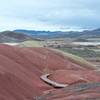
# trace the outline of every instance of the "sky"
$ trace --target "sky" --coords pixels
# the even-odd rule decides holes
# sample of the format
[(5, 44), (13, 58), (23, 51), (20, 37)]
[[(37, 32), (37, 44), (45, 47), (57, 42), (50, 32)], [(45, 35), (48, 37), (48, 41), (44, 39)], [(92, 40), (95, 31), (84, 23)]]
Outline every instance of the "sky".
[(0, 31), (9, 30), (21, 29), (34, 30), (42, 30), (57, 31), (61, 31), (78, 30), (80, 31), (86, 29), (91, 29), (100, 28), (100, 0), (0, 0)]

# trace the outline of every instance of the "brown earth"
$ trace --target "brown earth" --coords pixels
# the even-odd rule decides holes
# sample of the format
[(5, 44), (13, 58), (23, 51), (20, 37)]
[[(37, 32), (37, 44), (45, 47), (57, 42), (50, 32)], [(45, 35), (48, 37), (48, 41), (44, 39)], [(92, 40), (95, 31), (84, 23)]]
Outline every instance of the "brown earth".
[[(63, 55), (55, 53), (54, 51), (44, 48), (23, 48), (5, 45), (0, 45), (0, 100), (88, 100), (83, 98), (99, 98), (98, 100), (100, 100), (100, 85), (99, 86), (95, 86), (95, 90), (94, 88), (85, 90), (87, 91), (82, 91), (74, 92), (77, 90), (71, 88), (74, 88), (76, 84), (82, 83), (87, 84), (85, 83), (91, 84), (95, 83), (100, 82), (100, 73), (95, 71), (87, 65), (86, 67), (86, 64), (80, 65), (72, 61), (66, 57), (66, 59)], [(48, 64), (48, 68), (47, 69), (52, 72), (52, 74), (49, 78), (54, 81), (65, 83), (69, 84), (70, 85), (66, 88), (62, 89), (57, 89), (43, 82), (40, 78), (40, 76), (44, 74), (44, 70), (46, 69), (46, 60)], [(46, 53), (48, 50), (48, 62), (46, 59), (47, 56)]]

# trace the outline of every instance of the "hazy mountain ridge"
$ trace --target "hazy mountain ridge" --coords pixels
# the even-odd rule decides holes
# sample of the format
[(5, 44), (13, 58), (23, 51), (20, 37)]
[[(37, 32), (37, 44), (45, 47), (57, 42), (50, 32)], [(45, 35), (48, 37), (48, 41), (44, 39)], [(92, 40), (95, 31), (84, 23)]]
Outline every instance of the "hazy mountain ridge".
[(69, 32), (65, 31), (67, 32), (57, 31), (52, 32), (50, 31), (40, 31), (28, 30), (24, 30), (18, 29), (20, 30), (14, 30), (14, 32), (22, 33), (27, 34), (33, 37), (38, 38), (60, 38), (64, 37), (77, 38), (89, 38), (96, 37), (100, 37), (100, 29), (90, 30), (86, 30), (82, 32), (74, 31), (67, 31)]
[(51, 38), (67, 38), (65, 37), (70, 38), (77, 38), (81, 39), (92, 38), (99, 38), (100, 36), (100, 29), (96, 29), (94, 30), (90, 30), (92, 31), (87, 30), (82, 32), (72, 31), (67, 32), (57, 31), (52, 32), (50, 31), (41, 31), (27, 30), (20, 30), (8, 31), (0, 32), (0, 40), (1, 44), (3, 42), (22, 42), (28, 40), (33, 40), (31, 39), (39, 40)]

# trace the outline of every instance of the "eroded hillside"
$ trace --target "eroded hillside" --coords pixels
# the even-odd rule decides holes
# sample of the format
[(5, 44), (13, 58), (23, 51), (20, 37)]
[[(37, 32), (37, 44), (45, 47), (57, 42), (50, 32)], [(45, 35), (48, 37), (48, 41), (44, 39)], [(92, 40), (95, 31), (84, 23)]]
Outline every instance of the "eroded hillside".
[[(88, 100), (83, 98), (99, 98), (98, 100), (100, 99), (100, 75), (99, 71), (94, 70), (90, 65), (86, 64), (80, 64), (70, 59), (66, 56), (67, 57), (64, 56), (60, 53), (55, 53), (57, 52), (46, 48), (26, 48), (11, 46), (5, 45), (1, 44), (3, 45), (0, 45), (0, 100)], [(40, 78), (41, 74), (42, 75), (46, 73), (50, 73), (51, 75), (52, 76), (48, 77), (50, 79), (57, 82), (62, 83), (68, 84), (68, 87), (62, 89), (60, 88), (55, 88), (52, 86), (46, 83), (42, 80)], [(79, 84), (83, 84), (82, 88), (84, 89), (82, 90), (79, 88), (82, 87), (77, 84)], [(88, 89), (87, 87), (88, 83), (90, 87)], [(93, 86), (90, 84), (94, 84), (94, 86), (95, 87), (91, 88)], [(74, 86), (77, 85), (76, 87)], [(96, 99), (91, 99), (94, 100)]]

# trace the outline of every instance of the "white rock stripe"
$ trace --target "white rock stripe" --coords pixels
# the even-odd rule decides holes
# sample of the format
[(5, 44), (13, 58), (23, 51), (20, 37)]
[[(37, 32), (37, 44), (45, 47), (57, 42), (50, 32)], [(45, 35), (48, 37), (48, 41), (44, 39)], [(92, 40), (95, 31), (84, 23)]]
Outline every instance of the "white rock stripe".
[(69, 84), (63, 84), (55, 82), (47, 78), (51, 75), (49, 74), (44, 74), (46, 75), (42, 75), (40, 78), (45, 82), (55, 87), (62, 88), (69, 86), (67, 85)]

